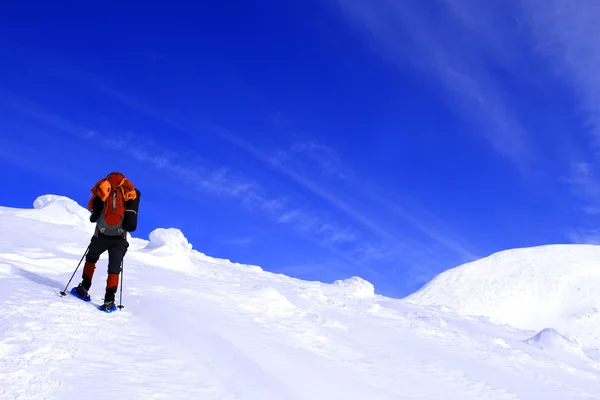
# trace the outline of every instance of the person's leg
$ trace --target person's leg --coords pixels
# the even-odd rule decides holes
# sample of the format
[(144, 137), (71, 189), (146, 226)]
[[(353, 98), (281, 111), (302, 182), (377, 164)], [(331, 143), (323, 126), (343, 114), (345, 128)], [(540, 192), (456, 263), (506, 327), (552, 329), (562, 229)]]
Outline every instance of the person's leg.
[(109, 258), (108, 265), (108, 274), (106, 286), (106, 291), (104, 299), (105, 303), (114, 302), (119, 282), (119, 275), (121, 272), (121, 267), (123, 259), (127, 251), (129, 244), (125, 238), (120, 238), (112, 242), (108, 249)]
[(91, 240), (90, 246), (87, 254), (82, 275), (82, 281), (76, 289), (79, 295), (85, 298), (89, 298), (88, 292), (91, 286), (95, 269), (95, 265), (98, 261), (102, 253), (107, 250), (107, 241), (102, 237), (94, 237)]

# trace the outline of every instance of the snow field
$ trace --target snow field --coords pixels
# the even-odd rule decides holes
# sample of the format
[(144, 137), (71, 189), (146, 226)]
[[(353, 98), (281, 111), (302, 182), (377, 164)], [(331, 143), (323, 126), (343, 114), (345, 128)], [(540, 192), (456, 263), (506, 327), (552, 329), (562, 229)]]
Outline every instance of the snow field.
[[(0, 399), (273, 399), (361, 400), (368, 399), (600, 399), (600, 362), (592, 340), (584, 347), (558, 328), (545, 330), (492, 322), (500, 316), (510, 318), (505, 306), (493, 303), (476, 279), (486, 275), (473, 268), (468, 283), (456, 270), (451, 281), (434, 283), (418, 296), (432, 304), (416, 304), (417, 296), (408, 301), (377, 296), (372, 285), (356, 276), (330, 283), (308, 282), (262, 271), (260, 267), (211, 258), (193, 249), (179, 229), (156, 229), (147, 241), (134, 237), (125, 260), (123, 309), (107, 315), (94, 308), (101, 301), (106, 277), (106, 255), (99, 262), (91, 292), (92, 304), (60, 294), (87, 246), (92, 226), (71, 200), (56, 196), (41, 196), (33, 210), (0, 208)], [(537, 271), (534, 286), (541, 298), (528, 302), (544, 307), (551, 300), (543, 298), (545, 287), (562, 287), (565, 299), (578, 282), (575, 278), (560, 278), (557, 284), (550, 272)], [(506, 273), (501, 256), (492, 257), (506, 274), (490, 278), (497, 293), (512, 302), (522, 277), (517, 269)], [(578, 299), (555, 314), (547, 311), (540, 323), (587, 310), (592, 303)], [(511, 254), (511, 263), (539, 268), (533, 254)], [(562, 260), (584, 263), (587, 257), (565, 248)], [(578, 330), (594, 326), (593, 312)], [(527, 315), (515, 309), (515, 322)], [(594, 301), (592, 292), (578, 298)], [(80, 268), (71, 286), (80, 282)], [(502, 310), (497, 315), (477, 311)], [(443, 299), (440, 293), (458, 299)], [(513, 289), (500, 291), (502, 284)]]

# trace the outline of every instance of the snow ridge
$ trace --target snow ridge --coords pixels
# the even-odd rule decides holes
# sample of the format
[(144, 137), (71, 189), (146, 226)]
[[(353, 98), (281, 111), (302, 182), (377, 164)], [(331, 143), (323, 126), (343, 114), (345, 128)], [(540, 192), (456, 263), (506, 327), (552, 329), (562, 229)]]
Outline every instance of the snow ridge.
[(589, 346), (600, 346), (600, 316), (598, 312), (600, 305), (600, 263), (600, 245), (549, 245), (537, 247), (504, 251), (441, 273), (419, 291), (407, 297), (407, 301), (417, 304), (431, 306), (443, 306), (461, 314), (489, 318), (492, 322), (509, 325), (521, 329), (540, 330), (551, 327)]
[(34, 219), (61, 225), (82, 226), (87, 223), (89, 226), (89, 221), (90, 213), (73, 200), (63, 196), (55, 195), (45, 195), (37, 197), (34, 203), (34, 210), (21, 210), (18, 214), (20, 217)]

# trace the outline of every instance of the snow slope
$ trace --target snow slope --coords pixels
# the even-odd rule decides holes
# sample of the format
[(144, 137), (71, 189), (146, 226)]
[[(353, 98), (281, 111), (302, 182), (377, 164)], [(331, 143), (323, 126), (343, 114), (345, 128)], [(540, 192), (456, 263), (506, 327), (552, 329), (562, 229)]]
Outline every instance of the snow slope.
[(482, 316), (497, 324), (508, 324), (516, 328), (538, 330), (552, 328), (583, 346), (595, 348), (600, 346), (600, 245), (550, 245), (531, 248), (508, 250), (494, 254), (489, 257), (451, 269), (440, 274), (419, 291), (405, 299), (416, 304), (443, 306), (465, 315)]
[[(254, 399), (259, 400), (446, 399), (600, 399), (600, 357), (590, 349), (585, 352), (560, 330), (522, 330), (451, 312), (436, 306), (425, 306), (375, 295), (372, 285), (356, 276), (329, 284), (303, 281), (267, 272), (258, 267), (212, 258), (195, 250), (179, 229), (156, 229), (148, 240), (132, 239), (124, 270), (123, 310), (108, 315), (71, 296), (60, 297), (59, 291), (63, 289), (87, 246), (92, 229), (85, 210), (70, 200), (59, 196), (41, 196), (29, 211), (0, 207), (0, 399)], [(92, 304), (102, 300), (107, 256), (100, 260), (92, 288)], [(81, 268), (72, 283), (79, 282)]]

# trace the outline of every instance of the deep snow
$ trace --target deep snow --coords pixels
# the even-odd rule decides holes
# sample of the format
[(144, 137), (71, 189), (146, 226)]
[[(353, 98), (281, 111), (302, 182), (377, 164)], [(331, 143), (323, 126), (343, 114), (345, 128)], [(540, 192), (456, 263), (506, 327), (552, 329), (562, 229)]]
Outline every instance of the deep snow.
[[(71, 200), (58, 196), (41, 196), (29, 210), (0, 207), (0, 398), (5, 399), (302, 399), (591, 399), (600, 399), (600, 360), (596, 336), (599, 280), (595, 263), (600, 252), (596, 246), (554, 246), (505, 252), (443, 273), (408, 301), (375, 296), (373, 285), (356, 276), (330, 284), (303, 281), (264, 271), (260, 268), (209, 257), (195, 250), (179, 229), (156, 229), (147, 240), (132, 238), (124, 269), (123, 310), (106, 315), (93, 307), (101, 301), (106, 277), (106, 254), (99, 262), (91, 292), (93, 305), (60, 293), (88, 245), (93, 226), (87, 219), (88, 212)], [(79, 282), (80, 268), (71, 286)]]
[(508, 324), (514, 327), (539, 331), (549, 327), (592, 349), (600, 347), (600, 245), (552, 245), (503, 251), (477, 261), (448, 270), (440, 274), (419, 291), (407, 297), (407, 301), (422, 305), (434, 305), (446, 307), (464, 315), (484, 316), (499, 324)]

